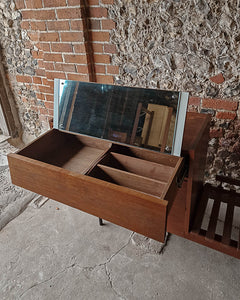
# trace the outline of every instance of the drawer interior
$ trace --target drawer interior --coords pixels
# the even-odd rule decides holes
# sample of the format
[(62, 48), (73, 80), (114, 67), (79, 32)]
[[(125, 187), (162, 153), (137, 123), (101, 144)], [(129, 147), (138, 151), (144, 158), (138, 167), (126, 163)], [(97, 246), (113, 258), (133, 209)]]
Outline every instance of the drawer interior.
[(107, 155), (101, 160), (101, 164), (111, 167), (112, 167), (129, 172), (135, 174), (153, 179), (163, 182), (167, 182), (170, 178), (174, 170), (174, 167), (169, 166), (141, 159), (134, 157), (113, 152), (111, 152)]
[(154, 196), (164, 199), (175, 175), (179, 167), (179, 158), (174, 157), (173, 159), (169, 157), (171, 161), (169, 166), (168, 163), (168, 158), (165, 154), (150, 152), (148, 150), (114, 144), (109, 152), (107, 152), (94, 168), (89, 171), (88, 175), (92, 177), (107, 181), (108, 182), (123, 186)]
[(113, 183), (118, 185), (123, 186), (139, 191), (162, 198), (164, 190), (166, 183), (159, 181), (146, 177), (137, 175), (133, 173), (128, 172), (114, 168), (99, 164), (88, 174), (93, 177)]
[(52, 130), (19, 152), (18, 154), (53, 165), (72, 171), (79, 173), (84, 174), (88, 171), (90, 167), (96, 163), (110, 147), (111, 143), (102, 140), (98, 140), (90, 137), (84, 136), (80, 136), (67, 133), (62, 131), (56, 130)]

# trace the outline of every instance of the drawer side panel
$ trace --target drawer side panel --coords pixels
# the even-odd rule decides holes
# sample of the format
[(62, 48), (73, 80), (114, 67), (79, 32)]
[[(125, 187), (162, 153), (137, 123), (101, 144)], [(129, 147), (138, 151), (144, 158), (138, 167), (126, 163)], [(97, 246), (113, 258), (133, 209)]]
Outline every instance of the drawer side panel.
[(17, 185), (75, 208), (104, 219), (159, 241), (163, 242), (165, 238), (167, 205), (167, 201), (131, 190), (127, 188), (115, 185), (104, 181), (79, 174), (57, 167), (15, 154), (10, 154), (8, 157), (11, 176), (13, 184)]

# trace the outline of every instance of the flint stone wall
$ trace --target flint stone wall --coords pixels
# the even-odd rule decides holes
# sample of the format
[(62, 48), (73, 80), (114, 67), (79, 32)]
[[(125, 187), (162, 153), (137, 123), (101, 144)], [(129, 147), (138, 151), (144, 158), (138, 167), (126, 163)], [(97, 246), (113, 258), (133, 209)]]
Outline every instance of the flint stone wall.
[(36, 111), (32, 110), (31, 107), (32, 103), (36, 101), (36, 94), (33, 89), (27, 87), (25, 83), (19, 82), (16, 80), (16, 76), (27, 75), (31, 76), (35, 74), (35, 70), (37, 63), (36, 59), (33, 58), (30, 50), (27, 45), (30, 41), (28, 36), (25, 31), (21, 29), (21, 20), (22, 18), (20, 13), (16, 8), (15, 1), (1, 0), (0, 5), (0, 46), (3, 58), (2, 62), (6, 69), (14, 96), (20, 119), (23, 131), (23, 135), (29, 140), (29, 136), (35, 137), (39, 135), (44, 128), (43, 124), (39, 121), (39, 117)]
[(240, 141), (239, 134), (240, 130), (239, 111), (240, 87), (239, 75), (240, 67), (240, 18), (239, 1), (211, 1), (200, 0), (180, 1), (176, 0), (164, 1), (130, 0), (115, 0), (114, 4), (109, 9), (109, 15), (116, 23), (116, 28), (112, 31), (111, 40), (117, 47), (117, 52), (113, 57), (113, 63), (119, 66), (119, 75), (115, 79), (116, 83), (133, 86), (148, 87), (172, 90), (180, 90), (189, 91), (192, 96), (198, 96), (190, 98), (189, 110), (212, 114), (211, 135), (208, 153), (208, 169), (206, 173), (208, 180), (213, 180), (216, 173), (224, 174), (229, 176), (240, 177)]

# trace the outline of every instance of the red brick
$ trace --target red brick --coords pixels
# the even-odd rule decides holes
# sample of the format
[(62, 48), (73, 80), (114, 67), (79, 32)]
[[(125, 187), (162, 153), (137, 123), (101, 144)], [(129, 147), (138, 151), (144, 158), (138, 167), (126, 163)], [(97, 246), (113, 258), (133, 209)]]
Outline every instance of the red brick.
[(114, 80), (113, 81), (113, 76), (109, 75), (96, 75), (96, 79), (97, 83), (100, 83), (113, 84)]
[(31, 10), (31, 8), (35, 9), (38, 8), (42, 8), (42, 0), (25, 0), (26, 6), (26, 8), (30, 8)]
[(53, 88), (54, 90), (54, 80), (49, 80), (49, 86)]
[(119, 74), (119, 67), (117, 66), (107, 66), (107, 73), (110, 74)]
[(98, 7), (90, 7), (89, 12), (89, 17), (92, 18), (98, 18), (107, 17), (108, 13), (106, 8)]
[(90, 25), (89, 23), (90, 30), (97, 30), (101, 29), (101, 25), (100, 20), (97, 20), (94, 19), (90, 20)]
[(83, 64), (87, 63), (87, 59), (86, 55), (64, 55), (65, 62), (68, 63), (76, 63)]
[(42, 78), (40, 77), (33, 77), (33, 83), (38, 84), (42, 84)]
[(55, 31), (64, 30), (68, 30), (70, 29), (69, 24), (69, 22), (67, 21), (49, 21), (48, 23), (47, 21), (47, 26), (49, 31), (53, 30)]
[(65, 43), (52, 43), (51, 48), (53, 53), (54, 52), (73, 52), (73, 48), (71, 44)]
[(109, 55), (101, 54), (95, 54), (94, 57), (94, 62), (97, 63), (106, 63), (106, 64), (110, 63), (110, 57)]
[(91, 6), (95, 5), (99, 5), (99, 0), (88, 0), (89, 5)]
[(216, 114), (216, 118), (221, 119), (227, 119), (234, 120), (236, 117), (236, 113), (234, 112), (217, 112)]
[(31, 51), (32, 55), (34, 59), (43, 59), (43, 51), (39, 50), (41, 51)]
[(61, 62), (63, 61), (62, 56), (61, 54), (60, 54), (44, 53), (44, 60), (46, 61)]
[[(42, 93), (46, 93), (51, 94), (55, 91), (54, 90), (52, 87), (46, 86), (41, 86), (40, 84), (39, 89), (39, 91)], [(52, 78), (53, 75), (54, 77), (54, 74), (50, 74), (54, 72), (46, 72), (46, 76), (47, 75)], [(57, 76), (56, 78), (58, 78)]]
[(109, 20), (104, 20), (100, 21), (102, 22), (102, 29), (105, 30), (110, 30), (115, 28), (116, 27), (116, 23), (112, 20), (111, 20), (107, 19)]
[(83, 30), (83, 21), (81, 20), (71, 20), (71, 30), (77, 30), (75, 31), (82, 30)]
[(39, 76), (45, 76), (45, 69), (37, 69), (36, 71), (36, 75)]
[(71, 74), (73, 73), (69, 73), (68, 75), (67, 73), (67, 79), (69, 80), (84, 81), (88, 82), (89, 80), (89, 76), (87, 75), (73, 74), (75, 73)]
[(188, 105), (192, 105), (199, 106), (201, 102), (201, 98), (200, 97), (190, 96), (189, 98)]
[(71, 8), (57, 9), (57, 13), (58, 19), (80, 19), (81, 17), (81, 11), (80, 7), (78, 8)]
[(93, 32), (95, 31), (91, 32), (93, 42), (94, 41), (109, 41), (109, 32)]
[(54, 114), (54, 110), (50, 109), (48, 109), (48, 115), (51, 119), (52, 118)]
[(29, 29), (30, 29), (30, 25), (29, 21), (22, 21), (21, 24), (21, 28), (26, 30)]
[(111, 44), (107, 44), (105, 45), (104, 46), (104, 52), (107, 53), (116, 53), (116, 46)]
[(31, 41), (35, 41), (35, 42), (39, 41), (39, 39), (40, 33), (38, 32), (29, 32), (28, 35)]
[(36, 93), (37, 99), (41, 100), (45, 100), (45, 98), (44, 94), (40, 93)]
[(50, 52), (50, 44), (46, 42), (47, 43), (39, 43), (37, 47), (42, 50), (46, 52)]
[(49, 101), (54, 101), (54, 95), (52, 95), (48, 94), (47, 96), (46, 94), (46, 100)]
[(55, 65), (55, 69), (56, 71), (71, 72), (76, 72), (76, 68), (74, 64), (68, 64), (60, 63), (56, 63)]
[(52, 79), (43, 78), (43, 80), (42, 80), (44, 85), (48, 86), (52, 88), (54, 88), (54, 80)]
[(27, 83), (32, 83), (32, 77), (30, 76), (20, 75), (16, 75), (16, 79), (18, 82)]
[(77, 65), (77, 72), (83, 74), (88, 74), (88, 70), (89, 71), (87, 66), (85, 65)]
[(86, 48), (84, 43), (82, 44), (74, 44), (74, 49), (75, 53), (85, 53), (86, 52)]
[(44, 7), (55, 7), (66, 6), (66, 0), (44, 0)]
[(223, 129), (221, 128), (211, 128), (210, 131), (210, 138), (224, 137), (223, 136)]
[(54, 63), (52, 62), (44, 62), (43, 64), (45, 69), (48, 70), (54, 70)]
[(40, 33), (40, 39), (38, 40), (43, 41), (50, 41), (48, 42), (52, 41), (54, 42), (59, 41), (59, 34), (56, 32), (48, 32), (44, 33)]
[[(42, 85), (44, 85), (44, 86), (49, 86), (49, 82), (51, 81), (46, 78), (42, 78)], [(51, 80), (52, 81), (52, 80)]]
[(32, 21), (34, 22), (30, 22), (31, 26), (31, 29), (34, 30), (45, 31), (46, 29), (46, 23), (43, 21)]
[(238, 107), (238, 102), (229, 100), (213, 99), (203, 99), (202, 103), (202, 107), (205, 108), (220, 109), (232, 111), (236, 111)]
[(102, 0), (102, 4), (114, 4), (114, 0)]
[(38, 59), (38, 67), (42, 69), (43, 68), (45, 68), (44, 63), (42, 59), (40, 59), (42, 60)]
[(80, 1), (78, 0), (68, 0), (68, 5), (71, 6), (79, 6), (80, 5)]
[(97, 65), (95, 64), (94, 68), (95, 66), (95, 70), (96, 74), (106, 74), (106, 70), (105, 65)]
[(17, 9), (21, 9), (25, 8), (25, 5), (24, 0), (15, 0), (15, 4)]
[(22, 11), (22, 18), (26, 20), (28, 19), (33, 20), (31, 19), (42, 20), (52, 20), (56, 19), (55, 12), (53, 9), (51, 10), (30, 10)]
[(94, 53), (103, 53), (103, 44), (97, 43), (92, 43), (92, 48)]
[(219, 84), (223, 83), (225, 80), (222, 74), (223, 73), (219, 73), (219, 74), (214, 76), (210, 78), (210, 81), (215, 82), (213, 83)]
[(62, 42), (82, 42), (83, 40), (83, 33), (81, 32), (61, 32), (61, 38)]
[(46, 108), (49, 109), (54, 109), (54, 103), (52, 102), (46, 102), (44, 103)]

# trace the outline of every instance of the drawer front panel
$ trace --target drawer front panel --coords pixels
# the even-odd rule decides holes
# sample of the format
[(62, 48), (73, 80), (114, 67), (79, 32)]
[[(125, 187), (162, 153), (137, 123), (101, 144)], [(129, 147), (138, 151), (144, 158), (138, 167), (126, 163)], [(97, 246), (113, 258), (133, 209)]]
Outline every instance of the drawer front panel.
[(8, 157), (10, 170), (13, 183), (27, 189), (60, 202), (101, 218), (159, 241), (163, 242), (165, 238), (167, 206), (168, 202), (152, 196), (110, 183), (83, 175), (79, 174), (16, 154), (10, 154)]

